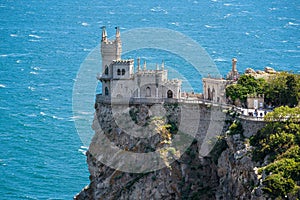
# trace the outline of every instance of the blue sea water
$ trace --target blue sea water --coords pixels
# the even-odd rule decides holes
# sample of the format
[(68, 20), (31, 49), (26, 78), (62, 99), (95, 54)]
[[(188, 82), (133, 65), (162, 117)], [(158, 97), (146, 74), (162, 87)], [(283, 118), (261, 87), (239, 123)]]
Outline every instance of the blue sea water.
[[(208, 53), (215, 62), (221, 74), (225, 75), (231, 67), (231, 58), (237, 56), (239, 71), (243, 71), (248, 67), (259, 69), (269, 66), (279, 70), (286, 70), (300, 73), (300, 3), (296, 0), (271, 1), (204, 0), (128, 1), (113, 0), (109, 1), (88, 0), (84, 1), (52, 0), (39, 1), (35, 0), (22, 1), (0, 0), (0, 146), (0, 199), (70, 199), (88, 183), (88, 171), (83, 152), (86, 150), (76, 131), (72, 109), (72, 92), (77, 73), (81, 64), (92, 50), (99, 44), (101, 35), (101, 26), (106, 25), (109, 35), (114, 35), (114, 26), (120, 26), (122, 31), (130, 30), (134, 28), (155, 27), (166, 28), (181, 32), (199, 43)], [(188, 78), (192, 81), (197, 78), (191, 73)], [(93, 112), (83, 113), (92, 117)], [(94, 105), (84, 105), (92, 109)], [(86, 127), (90, 130), (90, 123)]]

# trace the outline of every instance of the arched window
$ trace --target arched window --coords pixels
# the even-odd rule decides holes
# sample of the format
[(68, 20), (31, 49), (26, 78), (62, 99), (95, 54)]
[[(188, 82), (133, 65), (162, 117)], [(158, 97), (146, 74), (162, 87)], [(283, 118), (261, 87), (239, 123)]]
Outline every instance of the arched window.
[(108, 96), (109, 95), (109, 91), (107, 87), (105, 87), (105, 96)]
[(215, 89), (213, 88), (211, 96), (212, 96), (212, 99), (211, 100), (215, 101)]
[(122, 69), (122, 75), (125, 75), (125, 69)]
[(207, 99), (210, 100), (211, 100), (211, 91), (209, 87), (208, 90), (208, 95)]
[(168, 90), (167, 93), (167, 98), (173, 98), (173, 92), (170, 90)]
[(147, 87), (146, 90), (146, 97), (151, 97), (151, 91), (150, 87)]
[(108, 66), (106, 64), (105, 69), (105, 70), (104, 74), (107, 75), (108, 75)]
[(119, 68), (117, 71), (117, 75), (121, 75), (121, 70)]

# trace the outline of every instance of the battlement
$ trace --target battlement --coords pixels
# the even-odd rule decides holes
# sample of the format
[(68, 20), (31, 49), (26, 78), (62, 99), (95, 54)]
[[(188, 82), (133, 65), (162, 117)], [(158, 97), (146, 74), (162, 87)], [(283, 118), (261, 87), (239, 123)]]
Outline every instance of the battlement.
[(113, 59), (112, 64), (131, 64), (135, 61), (132, 59), (127, 59), (125, 60), (114, 60)]
[(168, 72), (165, 70), (139, 70), (138, 72), (139, 74), (152, 75), (160, 74)]
[(170, 84), (175, 84), (182, 83), (182, 80), (176, 79), (170, 79), (172, 80), (168, 80), (167, 83)]
[(104, 44), (108, 45), (112, 45), (116, 43), (116, 40), (105, 40), (107, 41), (103, 41), (102, 44), (102, 45), (106, 45)]

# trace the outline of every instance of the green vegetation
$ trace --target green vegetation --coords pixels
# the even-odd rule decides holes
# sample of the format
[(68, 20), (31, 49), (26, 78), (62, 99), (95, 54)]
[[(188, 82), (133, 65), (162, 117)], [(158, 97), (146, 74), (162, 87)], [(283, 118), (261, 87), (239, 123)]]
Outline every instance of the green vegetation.
[(230, 131), (229, 134), (232, 135), (238, 134), (242, 135), (244, 131), (244, 130), (240, 121), (235, 121), (230, 125), (229, 130)]
[(264, 87), (266, 83), (264, 79), (255, 79), (253, 76), (249, 75), (243, 75), (238, 79), (237, 84), (233, 84), (227, 87), (226, 90), (226, 96), (231, 98), (232, 101), (234, 101), (238, 99), (243, 103), (245, 103), (247, 98), (247, 95), (250, 94), (263, 94), (264, 92)]
[(265, 121), (271, 122), (278, 121), (295, 122), (299, 122), (300, 120), (300, 107), (291, 108), (287, 106), (282, 106), (277, 108), (272, 112), (266, 113), (268, 114), (264, 117)]
[(242, 75), (238, 80), (236, 84), (229, 85), (226, 89), (226, 96), (230, 98), (233, 102), (239, 99), (241, 103), (245, 104), (248, 94), (252, 95), (253, 94), (265, 94), (265, 102), (268, 106), (270, 104), (276, 107), (286, 105), (290, 107), (294, 107), (299, 104), (300, 96), (300, 74), (293, 74), (285, 72), (281, 72), (273, 75), (265, 80), (261, 78), (257, 79), (250, 75)]
[(267, 158), (269, 164), (259, 169), (260, 174), (264, 171), (267, 176), (263, 182), (263, 191), (268, 194), (273, 198), (279, 197), (283, 198), (289, 194), (294, 194), (300, 192), (300, 188), (299, 184), (300, 180), (300, 126), (299, 121), (300, 115), (300, 111), (299, 107), (294, 108), (290, 108), (286, 106), (275, 108), (274, 112), (269, 113), (264, 117), (269, 123), (255, 135), (250, 138), (250, 144), (254, 147), (253, 156), (253, 161), (262, 162)]
[(288, 72), (283, 72), (276, 74), (274, 77), (270, 78), (264, 90), (265, 98), (266, 103), (270, 103), (276, 107), (278, 106), (287, 105), (291, 107), (295, 107), (299, 104), (300, 90), (300, 75), (287, 73)]
[(291, 191), (293, 191), (295, 187), (295, 183), (292, 179), (288, 178), (289, 179), (284, 178), (281, 174), (272, 174), (266, 178), (263, 182), (263, 183), (265, 186), (262, 190), (266, 193), (271, 194), (269, 195), (273, 198), (277, 198), (280, 197), (285, 198), (287, 194)]

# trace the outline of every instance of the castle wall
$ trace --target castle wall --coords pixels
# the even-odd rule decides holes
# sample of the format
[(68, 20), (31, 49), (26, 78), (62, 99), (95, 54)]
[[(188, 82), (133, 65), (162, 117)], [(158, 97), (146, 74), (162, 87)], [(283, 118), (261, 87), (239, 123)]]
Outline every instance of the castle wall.
[(225, 89), (228, 82), (225, 80), (221, 79), (207, 78), (203, 78), (203, 91), (204, 97), (206, 100), (210, 100), (214, 102), (225, 104), (226, 102), (226, 98)]
[(244, 130), (243, 135), (244, 137), (248, 138), (255, 134), (267, 124), (267, 122), (263, 121), (255, 120), (255, 118), (243, 119), (245, 118), (239, 118), (240, 121)]
[(133, 97), (134, 91), (137, 90), (137, 86), (135, 82), (135, 80), (116, 80), (111, 82), (112, 87), (111, 88), (112, 92), (111, 90), (111, 97), (123, 98), (121, 97)]

